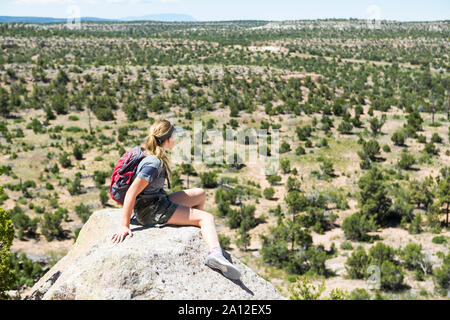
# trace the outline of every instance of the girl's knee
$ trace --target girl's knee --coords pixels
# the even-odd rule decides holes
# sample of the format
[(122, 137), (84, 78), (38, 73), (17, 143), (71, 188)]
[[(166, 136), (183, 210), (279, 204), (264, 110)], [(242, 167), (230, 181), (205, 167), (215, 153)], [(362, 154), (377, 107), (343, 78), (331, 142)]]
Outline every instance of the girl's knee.
[(214, 215), (213, 215), (210, 213), (203, 211), (202, 212), (200, 222), (200, 224), (206, 223), (210, 224), (214, 224), (215, 222)]
[(206, 191), (202, 188), (195, 188), (196, 192), (196, 195), (201, 198), (204, 199), (206, 199)]

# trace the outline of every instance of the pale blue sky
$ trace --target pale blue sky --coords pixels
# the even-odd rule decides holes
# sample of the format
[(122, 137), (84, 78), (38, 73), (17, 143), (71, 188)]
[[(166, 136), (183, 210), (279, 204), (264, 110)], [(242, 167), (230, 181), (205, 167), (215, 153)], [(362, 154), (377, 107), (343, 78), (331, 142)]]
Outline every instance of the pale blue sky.
[[(0, 0), (0, 16), (33, 16), (67, 18), (71, 12), (69, 8), (74, 5), (79, 8), (81, 16), (108, 18), (118, 18), (163, 13), (172, 13), (187, 14), (200, 21), (213, 20), (241, 20), (245, 19), (278, 20), (306, 19), (341, 18), (357, 18), (361, 19), (376, 18), (389, 20), (410, 21), (450, 20), (450, 0), (429, 0), (425, 1), (409, 0), (312, 0), (305, 1), (301, 0)], [(367, 8), (376, 8), (371, 11)]]

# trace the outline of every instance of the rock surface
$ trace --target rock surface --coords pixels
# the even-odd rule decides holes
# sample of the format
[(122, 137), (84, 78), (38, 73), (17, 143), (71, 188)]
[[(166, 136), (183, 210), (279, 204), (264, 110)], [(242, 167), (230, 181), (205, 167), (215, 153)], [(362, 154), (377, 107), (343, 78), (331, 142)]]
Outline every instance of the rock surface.
[(120, 227), (122, 209), (106, 209), (94, 212), (81, 230), (76, 242), (67, 255), (60, 260), (34, 285), (27, 299), (178, 299), (211, 300), (226, 299), (285, 299), (272, 284), (263, 279), (241, 262), (224, 251), (224, 255), (241, 271), (241, 279), (236, 282), (228, 279), (219, 272), (208, 267), (204, 264), (208, 249), (201, 235), (200, 228), (188, 226), (167, 226), (162, 228), (146, 227), (131, 222), (132, 237), (128, 237), (119, 244), (112, 243), (111, 237)]

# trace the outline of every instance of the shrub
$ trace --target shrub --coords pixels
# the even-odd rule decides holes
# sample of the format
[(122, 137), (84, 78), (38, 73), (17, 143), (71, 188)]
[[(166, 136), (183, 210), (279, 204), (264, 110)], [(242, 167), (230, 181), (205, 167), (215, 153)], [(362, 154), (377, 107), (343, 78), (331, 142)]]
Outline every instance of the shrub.
[(362, 151), (358, 151), (357, 153), (360, 157), (362, 160), (369, 159), (372, 161), (376, 161), (376, 156), (380, 154), (380, 147), (379, 143), (375, 140), (371, 139), (373, 140), (365, 141), (363, 143), (363, 147)]
[(298, 280), (289, 290), (291, 293), (290, 300), (319, 300), (321, 295), (326, 290), (324, 280), (320, 285), (316, 286), (309, 284), (309, 279), (305, 276), (301, 276)]
[(75, 207), (75, 211), (76, 213), (83, 223), (85, 223), (89, 218), (92, 213), (89, 207), (83, 203), (76, 206)]
[(69, 154), (65, 151), (59, 155), (59, 161), (60, 165), (64, 168), (70, 168), (72, 165), (71, 161), (69, 157)]
[(30, 287), (44, 275), (46, 270), (38, 263), (28, 259), (24, 252), (19, 254), (15, 252), (10, 254), (10, 265), (11, 269), (15, 271), (16, 276), (16, 280), (10, 289), (17, 290), (21, 289), (24, 285)]
[(82, 132), (83, 130), (83, 129), (77, 126), (72, 126), (68, 127), (64, 130), (67, 132), (69, 132), (73, 133)]
[(225, 235), (220, 234), (218, 235), (220, 246), (220, 247), (226, 250), (230, 249), (231, 240), (230, 237)]
[(289, 159), (281, 159), (280, 162), (280, 166), (283, 173), (286, 174), (290, 172), (290, 163)]
[(362, 241), (366, 241), (370, 240), (370, 236), (366, 233), (377, 230), (377, 226), (375, 222), (373, 217), (369, 218), (365, 215), (360, 212), (357, 212), (350, 216), (345, 218), (342, 224), (342, 228), (347, 239), (351, 240)]
[(62, 228), (61, 223), (63, 219), (63, 213), (59, 211), (58, 211), (54, 213), (53, 214), (49, 212), (44, 213), (44, 217), (41, 220), (41, 229), (40, 227), (41, 233), (46, 237), (47, 241), (51, 241), (55, 238), (62, 238), (64, 235), (64, 231)]
[(337, 215), (331, 213), (331, 212), (327, 211), (322, 208), (314, 207), (307, 207), (307, 214), (298, 216), (300, 223), (306, 227), (312, 227), (315, 232), (322, 234), (326, 231), (330, 229), (334, 222), (337, 218)]
[(431, 155), (436, 155), (440, 152), (439, 151), (436, 147), (433, 142), (429, 142), (431, 143), (426, 143), (424, 148), (423, 151), (428, 154)]
[(28, 215), (23, 212), (19, 212), (15, 214), (14, 214), (12, 218), (13, 223), (15, 228), (18, 229), (18, 237), (21, 241), (22, 240), (24, 239), (24, 235), (26, 234), (33, 237), (36, 235), (37, 225), (38, 227), (39, 218), (37, 218), (31, 219)]
[(407, 170), (411, 168), (416, 162), (416, 160), (414, 156), (413, 155), (406, 152), (402, 152), (400, 158), (397, 163), (400, 168), (404, 170)]
[(0, 207), (0, 272), (0, 298), (2, 298), (4, 291), (9, 290), (11, 285), (15, 282), (16, 276), (15, 272), (11, 269), (10, 264), (10, 248), (13, 242), (14, 236), (14, 229), (12, 221), (7, 211)]
[(327, 258), (327, 253), (323, 250), (321, 250), (315, 247), (312, 246), (307, 249), (306, 254), (307, 257), (310, 265), (310, 270), (315, 273), (319, 275), (327, 275), (327, 271), (326, 267), (325, 262)]
[(364, 279), (366, 276), (366, 270), (368, 266), (369, 258), (362, 246), (358, 246), (356, 250), (352, 252), (351, 256), (346, 259), (345, 266), (348, 277), (352, 279)]
[(76, 142), (73, 146), (73, 154), (77, 161), (78, 160), (83, 160), (83, 151), (81, 145), (77, 143)]
[(434, 237), (433, 236), (432, 242), (438, 244), (442, 244), (447, 242), (446, 236), (442, 235)]
[(361, 288), (357, 288), (353, 290), (352, 290), (350, 294), (350, 300), (372, 300), (370, 299), (371, 297), (370, 295), (365, 289)]
[(265, 188), (263, 192), (265, 198), (270, 200), (271, 199), (272, 199), (275, 193), (274, 189), (271, 187), (267, 187), (269, 188)]
[(264, 261), (270, 265), (277, 266), (275, 267), (282, 268), (285, 262), (289, 260), (289, 256), (290, 252), (288, 248), (287, 249), (287, 244), (285, 240), (271, 236), (260, 235), (262, 239), (263, 243), (260, 252), (262, 257)]
[(434, 269), (433, 272), (433, 281), (435, 285), (435, 290), (440, 294), (443, 296), (449, 294), (450, 286), (450, 253), (447, 254), (447, 255), (443, 257), (443, 261), (441, 266)]
[(206, 173), (201, 173), (199, 174), (201, 181), (201, 186), (205, 188), (213, 188), (217, 187), (217, 173), (215, 172), (204, 172)]
[(352, 244), (348, 241), (345, 241), (341, 243), (340, 248), (343, 250), (352, 250), (353, 248)]
[(295, 151), (295, 154), (298, 156), (306, 154), (306, 152), (304, 148), (301, 145), (297, 147)]
[(70, 184), (68, 188), (69, 193), (73, 196), (74, 195), (80, 194), (82, 193), (82, 189), (81, 180), (79, 176), (77, 174)]
[(422, 252), (422, 246), (414, 243), (410, 243), (403, 248), (400, 252), (400, 256), (402, 260), (405, 267), (409, 270), (414, 270), (419, 272), (422, 274), (431, 273), (432, 267), (431, 263), (427, 258)]
[(392, 136), (391, 137), (391, 141), (393, 141), (395, 145), (400, 146), (404, 145), (406, 139), (406, 135), (403, 130), (399, 130), (395, 132), (394, 132)]
[(99, 195), (100, 201), (103, 207), (104, 206), (107, 204), (107, 203), (109, 199), (109, 195), (107, 191), (105, 190), (101, 190)]
[(266, 178), (267, 180), (272, 186), (277, 184), (277, 183), (281, 181), (282, 177), (276, 174), (272, 174), (274, 175), (266, 175)]
[(393, 262), (387, 260), (382, 263), (380, 268), (381, 276), (381, 288), (389, 290), (397, 290), (401, 288), (403, 284), (403, 280), (404, 276), (403, 272), (400, 266), (396, 266)]
[(439, 134), (435, 132), (436, 133), (433, 133), (431, 138), (431, 142), (436, 143), (442, 143), (442, 139), (439, 135)]
[(370, 264), (375, 264), (379, 266), (385, 261), (395, 262), (395, 253), (393, 248), (381, 242), (378, 242), (378, 243), (370, 248), (369, 253)]

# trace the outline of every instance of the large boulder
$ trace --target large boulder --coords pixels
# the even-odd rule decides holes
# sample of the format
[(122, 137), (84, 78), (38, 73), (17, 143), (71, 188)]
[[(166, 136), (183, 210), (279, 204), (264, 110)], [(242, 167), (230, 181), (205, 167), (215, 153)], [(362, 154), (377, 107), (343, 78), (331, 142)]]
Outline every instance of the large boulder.
[(55, 264), (33, 287), (27, 299), (201, 299), (285, 299), (273, 286), (235, 258), (224, 251), (224, 255), (241, 271), (241, 279), (237, 281), (226, 278), (220, 272), (207, 267), (204, 263), (208, 250), (206, 244), (202, 238), (200, 228), (188, 226), (144, 227), (132, 222), (133, 237), (128, 237), (119, 244), (112, 243), (111, 237), (119, 229), (122, 216), (122, 209), (105, 209), (93, 213), (81, 230), (77, 239), (69, 253)]

